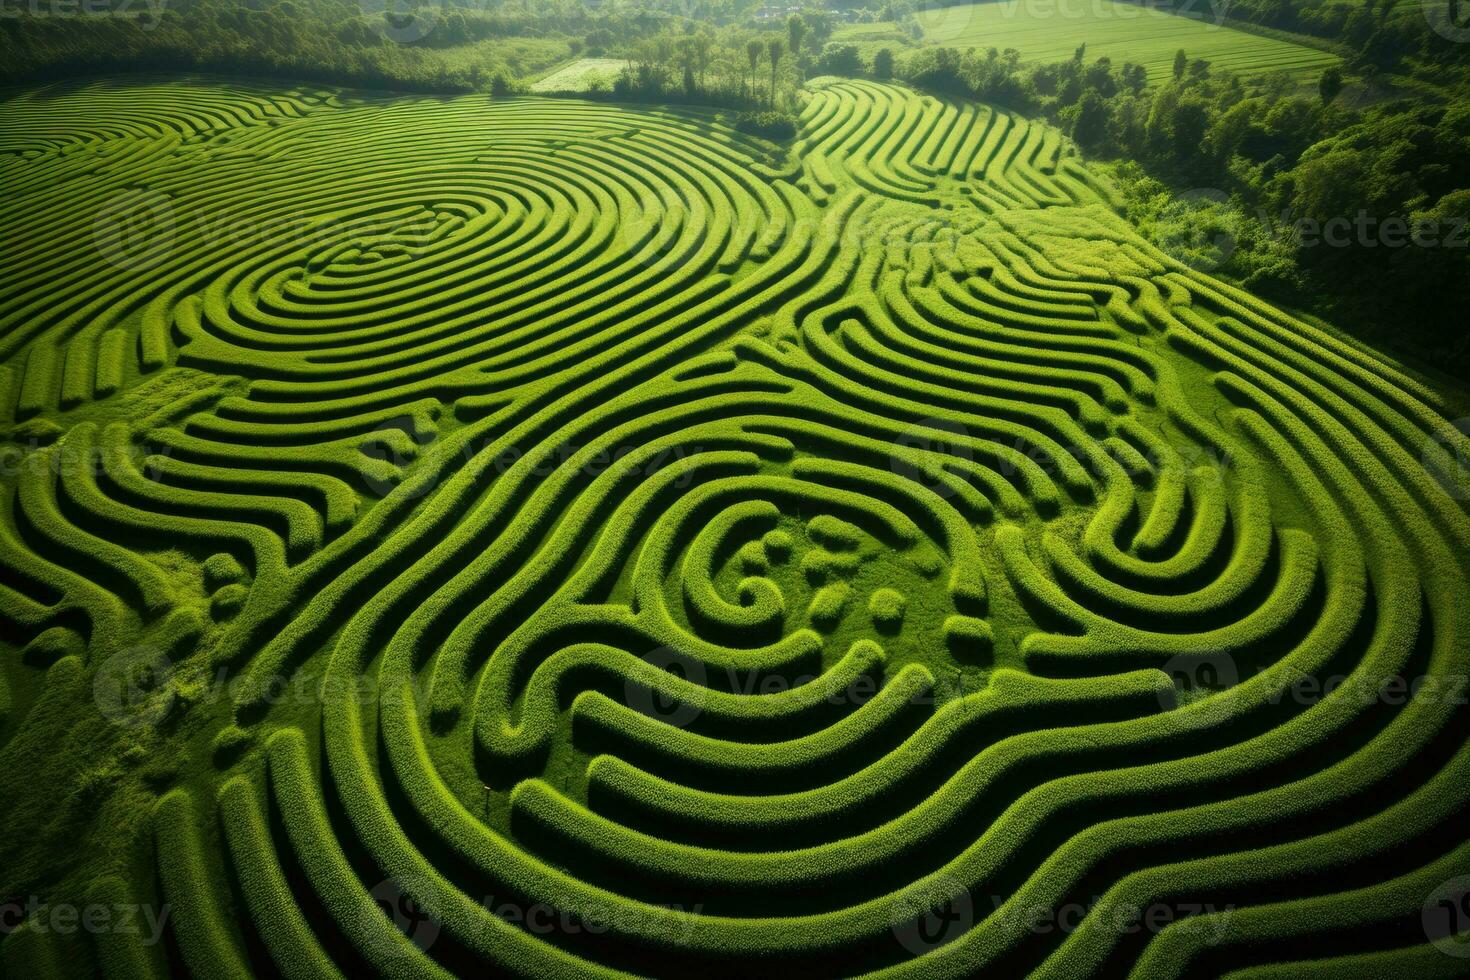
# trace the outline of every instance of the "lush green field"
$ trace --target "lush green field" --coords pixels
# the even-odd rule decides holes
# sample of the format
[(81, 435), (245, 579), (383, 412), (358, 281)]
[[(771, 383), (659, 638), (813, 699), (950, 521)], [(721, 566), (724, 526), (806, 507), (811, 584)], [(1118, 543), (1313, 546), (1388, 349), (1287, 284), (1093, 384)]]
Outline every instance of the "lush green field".
[(1305, 80), (1316, 78), (1326, 66), (1339, 63), (1339, 57), (1312, 47), (1264, 37), (1220, 25), (1211, 20), (1168, 13), (1142, 5), (1108, 0), (997, 0), (985, 3), (924, 7), (916, 15), (927, 42), (959, 48), (1015, 48), (1025, 62), (1048, 62), (1068, 59), (1079, 45), (1086, 43), (1089, 59), (1108, 55), (1115, 63), (1132, 62), (1146, 66), (1151, 81), (1158, 82), (1169, 76), (1177, 50), (1183, 49), (1191, 60), (1204, 58), (1214, 67), (1249, 75), (1286, 69)]
[(903, 38), (894, 21), (877, 21), (879, 22), (843, 24), (836, 27), (830, 36), (833, 41), (862, 41)]
[(895, 55), (902, 55), (904, 51), (915, 46), (910, 37), (899, 30), (894, 22), (878, 22), (876, 23), (843, 25), (833, 31), (831, 41), (833, 45), (849, 45), (856, 49), (860, 62), (866, 66), (871, 66), (877, 53), (885, 48)]
[(448, 71), (466, 71), (477, 66), (484, 72), (489, 65), (494, 70), (502, 71), (513, 78), (531, 75), (547, 70), (566, 57), (568, 44), (561, 38), (505, 38), (477, 42), (425, 51), (425, 57), (431, 62), (444, 65)]
[[(0, 106), (0, 404), (7, 441), (0, 497), (0, 775), (0, 896), (20, 896), (0, 951), (3, 976), (837, 976), (879, 971), (899, 977), (1458, 976), (1463, 968), (1470, 776), (1463, 680), (1470, 665), (1470, 447), (1447, 398), (1394, 365), (1199, 271), (1219, 241), (1156, 247), (1116, 215), (1111, 191), (1055, 130), (1006, 112), (855, 80), (813, 84), (792, 148), (742, 136), (710, 112), (537, 98), (384, 98), (202, 82), (87, 82), (10, 95)], [(133, 928), (75, 928), (77, 908), (134, 909)]]
[(604, 89), (610, 89), (613, 81), (628, 63), (625, 59), (602, 58), (581, 58), (538, 80), (530, 86), (532, 92), (586, 92), (594, 85), (599, 85)]

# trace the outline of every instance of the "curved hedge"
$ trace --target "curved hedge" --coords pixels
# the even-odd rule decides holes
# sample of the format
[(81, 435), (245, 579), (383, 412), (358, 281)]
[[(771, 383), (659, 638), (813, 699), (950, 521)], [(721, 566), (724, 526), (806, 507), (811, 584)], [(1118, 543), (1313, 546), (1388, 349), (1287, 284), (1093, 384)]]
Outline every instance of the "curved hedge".
[[(1419, 920), (1436, 890), (1465, 874), (1470, 752), (1454, 684), (1470, 670), (1470, 514), (1453, 478), (1470, 445), (1451, 420), (1455, 398), (1146, 244), (1116, 214), (1109, 190), (1056, 131), (1006, 112), (865, 81), (812, 83), (789, 150), (704, 112), (537, 99), (388, 99), (329, 92), (264, 92), (218, 83), (81, 84), (13, 94), (0, 105), (0, 261), (0, 415), (16, 465), (0, 475), (0, 770), (63, 773), (68, 820), (158, 796), (148, 845), (62, 881), (108, 904), (162, 900), (172, 909), (162, 949), (102, 936), (82, 955), (104, 975), (719, 976), (1456, 975)], [(52, 938), (28, 924), (0, 943), (6, 971), (43, 973), (58, 963)], [(132, 741), (57, 727), (67, 677)], [(114, 753), (80, 776), (44, 755), (63, 744)], [(1116, 929), (1117, 917), (1152, 908), (1200, 911), (1152, 929)], [(1035, 929), (1030, 914), (1075, 909), (1068, 929)], [(1442, 695), (1385, 696), (1410, 681)]]

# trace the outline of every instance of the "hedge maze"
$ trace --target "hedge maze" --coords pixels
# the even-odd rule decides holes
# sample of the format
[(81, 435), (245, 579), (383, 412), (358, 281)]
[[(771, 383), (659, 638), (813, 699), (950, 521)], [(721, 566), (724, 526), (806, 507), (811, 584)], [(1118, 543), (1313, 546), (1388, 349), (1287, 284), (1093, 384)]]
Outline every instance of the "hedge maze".
[[(23, 926), (0, 945), (5, 970), (139, 976), (837, 976), (877, 971), (894, 976), (1460, 975), (1420, 922), (1434, 890), (1469, 870), (1467, 714), (1454, 682), (1470, 669), (1470, 528), (1459, 462), (1470, 449), (1443, 396), (1383, 358), (1177, 261), (1131, 232), (1101, 183), (1055, 131), (1007, 113), (862, 81), (810, 83), (794, 148), (745, 137), (706, 113), (529, 98), (382, 99), (199, 83), (71, 85), (12, 95), (0, 108), (1, 391), (11, 462), (0, 482), (1, 768), (39, 774), (60, 765), (56, 717), (101, 714), (173, 768), (140, 765), (117, 778), (149, 786), (139, 832), (67, 879), (172, 909), (163, 944), (110, 935), (67, 953), (56, 935)], [(1115, 926), (1152, 907), (1197, 909), (1154, 928)], [(1082, 906), (1069, 928), (1038, 928), (1031, 911)]]

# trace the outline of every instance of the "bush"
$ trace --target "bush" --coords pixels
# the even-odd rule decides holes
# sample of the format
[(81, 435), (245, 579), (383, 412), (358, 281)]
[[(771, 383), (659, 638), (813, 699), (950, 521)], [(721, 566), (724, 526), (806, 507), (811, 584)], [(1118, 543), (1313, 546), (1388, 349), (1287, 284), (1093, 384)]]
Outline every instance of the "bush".
[(823, 73), (846, 76), (856, 76), (862, 73), (863, 65), (857, 46), (850, 44), (829, 43), (825, 48), (819, 62)]
[(893, 75), (894, 69), (894, 54), (890, 48), (881, 48), (874, 54), (872, 71), (875, 78), (882, 80), (890, 79)]
[(736, 118), (735, 128), (741, 132), (783, 142), (795, 138), (798, 123), (793, 115), (771, 110), (741, 112)]

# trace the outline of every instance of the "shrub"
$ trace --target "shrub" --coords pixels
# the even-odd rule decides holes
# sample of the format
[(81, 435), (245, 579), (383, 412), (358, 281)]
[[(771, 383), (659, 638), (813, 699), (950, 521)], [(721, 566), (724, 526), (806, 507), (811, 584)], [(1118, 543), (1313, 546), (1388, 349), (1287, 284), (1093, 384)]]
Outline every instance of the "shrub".
[(869, 612), (875, 622), (884, 626), (894, 626), (903, 619), (907, 603), (905, 597), (896, 590), (888, 588), (880, 588), (870, 596), (868, 607)]
[(741, 113), (736, 117), (735, 126), (738, 131), (780, 142), (788, 141), (794, 139), (798, 126), (797, 120), (791, 115), (773, 110), (756, 110)]
[(890, 79), (893, 75), (894, 69), (894, 55), (892, 49), (884, 47), (880, 49), (874, 54), (872, 71), (875, 78), (882, 80)]
[(835, 75), (856, 76), (862, 72), (862, 60), (856, 46), (851, 44), (829, 43), (824, 49), (818, 63), (822, 73)]

